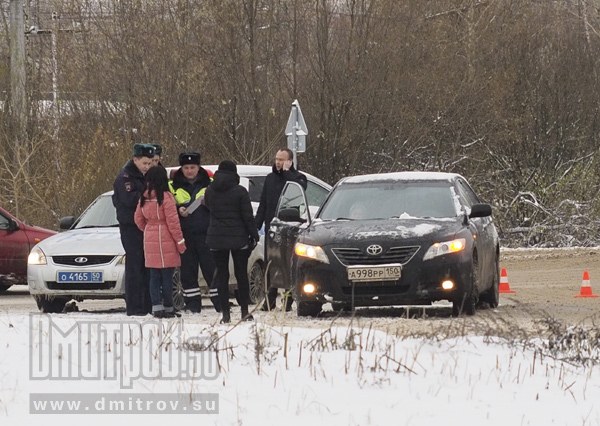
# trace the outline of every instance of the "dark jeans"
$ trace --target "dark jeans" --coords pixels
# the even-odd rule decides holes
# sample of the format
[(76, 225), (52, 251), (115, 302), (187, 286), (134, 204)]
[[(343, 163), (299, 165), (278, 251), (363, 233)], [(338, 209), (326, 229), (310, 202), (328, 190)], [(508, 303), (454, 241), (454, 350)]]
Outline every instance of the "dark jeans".
[(125, 225), (119, 227), (120, 231), (121, 241), (126, 254), (125, 273), (125, 293), (126, 309), (127, 315), (144, 315), (151, 312), (151, 304), (149, 290), (148, 272), (145, 266), (143, 243), (143, 232), (138, 229), (136, 225)]
[(184, 235), (187, 249), (181, 256), (181, 281), (186, 305), (192, 305), (199, 310), (201, 306), (201, 294), (198, 282), (198, 265), (209, 288), (211, 300), (216, 307), (218, 303), (218, 300), (213, 282), (215, 270), (215, 262), (210, 250), (205, 244), (206, 235), (202, 234), (197, 234), (193, 235)]
[(228, 249), (224, 250), (211, 250), (216, 264), (216, 271), (214, 279), (214, 284), (217, 289), (222, 311), (229, 312), (229, 260), (230, 252), (233, 259), (234, 267), (234, 272), (238, 287), (238, 301), (242, 309), (247, 311), (249, 300), (249, 283), (247, 271), (248, 259), (250, 253), (248, 249), (241, 249), (231, 250)]
[(162, 311), (160, 310), (173, 311), (173, 278), (174, 268), (163, 268), (165, 269), (150, 268), (150, 285), (149, 283), (150, 290), (150, 294), (152, 305), (152, 312)]

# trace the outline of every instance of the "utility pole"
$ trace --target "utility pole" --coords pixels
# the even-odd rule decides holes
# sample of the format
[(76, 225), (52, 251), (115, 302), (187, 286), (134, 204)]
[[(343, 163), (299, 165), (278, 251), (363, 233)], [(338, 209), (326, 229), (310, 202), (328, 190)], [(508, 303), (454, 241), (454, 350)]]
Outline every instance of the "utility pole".
[(10, 9), (9, 13), (10, 25), (10, 46), (11, 58), (10, 67), (11, 79), (10, 106), (11, 122), (14, 138), (14, 145), (15, 149), (21, 147), (26, 140), (27, 130), (27, 118), (28, 114), (27, 107), (26, 80), (25, 43), (23, 8), (22, 0), (10, 0)]
[(53, 113), (54, 117), (54, 123), (53, 138), (56, 142), (58, 138), (59, 126), (59, 115), (58, 90), (58, 55), (57, 40), (59, 27), (58, 20), (59, 16), (56, 12), (52, 12), (52, 17), (53, 27), (51, 32), (52, 72)]

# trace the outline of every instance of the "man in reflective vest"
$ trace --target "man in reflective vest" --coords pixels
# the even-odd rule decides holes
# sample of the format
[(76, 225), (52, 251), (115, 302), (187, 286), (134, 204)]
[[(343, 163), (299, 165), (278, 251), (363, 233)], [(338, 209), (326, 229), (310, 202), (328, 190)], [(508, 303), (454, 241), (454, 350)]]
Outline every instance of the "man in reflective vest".
[(176, 201), (182, 230), (186, 243), (187, 249), (181, 256), (181, 280), (186, 308), (190, 312), (197, 313), (201, 312), (201, 293), (198, 284), (198, 264), (209, 289), (209, 295), (213, 304), (218, 311), (218, 299), (217, 290), (212, 288), (212, 284), (215, 268), (214, 260), (210, 251), (206, 244), (206, 235), (210, 218), (208, 209), (202, 202), (206, 189), (211, 181), (209, 174), (205, 169), (200, 166), (201, 155), (196, 152), (186, 152), (179, 155), (180, 169), (175, 172), (172, 179), (169, 183), (169, 187)]

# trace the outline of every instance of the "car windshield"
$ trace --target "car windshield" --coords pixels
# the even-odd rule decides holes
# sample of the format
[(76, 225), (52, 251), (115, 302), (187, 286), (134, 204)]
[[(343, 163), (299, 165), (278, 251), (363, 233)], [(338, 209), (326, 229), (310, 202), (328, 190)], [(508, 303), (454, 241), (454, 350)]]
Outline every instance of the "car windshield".
[(446, 181), (442, 182), (414, 181), (407, 182), (395, 181), (377, 182), (371, 181), (348, 184), (342, 184), (335, 189), (320, 212), (319, 217), (324, 220), (359, 220), (382, 219), (406, 217), (427, 218), (451, 218), (457, 216), (457, 206), (455, 202), (454, 192), (451, 187), (451, 183)]
[(79, 218), (74, 228), (77, 229), (95, 227), (114, 227), (118, 226), (116, 214), (116, 210), (114, 206), (110, 195), (101, 195), (87, 208)]

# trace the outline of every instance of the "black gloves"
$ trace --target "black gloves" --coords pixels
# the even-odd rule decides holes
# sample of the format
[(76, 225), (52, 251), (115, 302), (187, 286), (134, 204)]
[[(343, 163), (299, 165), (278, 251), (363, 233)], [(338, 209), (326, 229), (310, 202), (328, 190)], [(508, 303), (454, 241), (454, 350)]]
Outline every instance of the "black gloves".
[(258, 243), (258, 242), (254, 237), (250, 236), (248, 242), (248, 249), (250, 252), (254, 250), (256, 247)]

